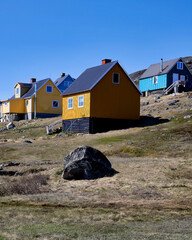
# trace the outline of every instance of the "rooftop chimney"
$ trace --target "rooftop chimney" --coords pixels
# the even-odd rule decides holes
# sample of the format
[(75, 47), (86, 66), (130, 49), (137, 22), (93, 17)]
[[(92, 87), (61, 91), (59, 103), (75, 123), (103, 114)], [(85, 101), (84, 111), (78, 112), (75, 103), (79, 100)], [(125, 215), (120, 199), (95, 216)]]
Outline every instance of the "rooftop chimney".
[(111, 59), (103, 59), (102, 62), (102, 64), (110, 63), (111, 61)]
[(64, 77), (65, 75), (65, 73), (61, 73), (61, 77)]
[(163, 58), (161, 58), (161, 59), (160, 72), (164, 71), (163, 70)]
[(30, 81), (31, 83), (35, 83), (36, 82), (36, 78), (31, 78)]

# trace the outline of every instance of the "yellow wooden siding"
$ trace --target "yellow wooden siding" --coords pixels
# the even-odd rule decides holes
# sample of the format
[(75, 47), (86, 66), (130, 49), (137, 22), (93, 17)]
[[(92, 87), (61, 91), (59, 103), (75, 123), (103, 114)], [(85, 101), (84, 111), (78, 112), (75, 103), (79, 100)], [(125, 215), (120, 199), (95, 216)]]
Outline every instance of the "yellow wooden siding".
[(30, 98), (26, 99), (25, 100), (25, 113), (31, 113), (32, 111), (32, 99)]
[[(120, 64), (116, 64), (91, 91), (91, 112), (90, 116), (93, 117), (101, 118), (124, 119), (139, 119), (140, 113), (140, 94), (131, 81), (119, 65)], [(112, 82), (113, 78), (113, 73), (119, 73), (120, 77), (120, 84), (115, 84)]]
[[(72, 119), (88, 117), (90, 117), (90, 92), (85, 92), (87, 93), (82, 93), (76, 94), (72, 96), (64, 96), (63, 99), (63, 107), (62, 116), (63, 120)], [(78, 107), (78, 97), (80, 96), (84, 96), (84, 106), (82, 107)], [(68, 109), (68, 98), (71, 98), (69, 97), (73, 97), (73, 107), (72, 109)]]
[[(49, 80), (45, 85), (38, 90), (37, 95), (37, 102), (36, 109), (37, 113), (60, 114), (62, 114), (62, 97), (60, 92), (55, 86), (52, 82), (52, 81)], [(59, 102), (59, 108), (53, 108), (52, 105), (52, 101), (54, 100), (58, 100)], [(47, 93), (46, 90), (46, 86), (48, 85), (53, 87), (53, 92), (51, 93)], [(33, 112), (34, 110), (34, 105), (33, 107)], [(34, 99), (33, 102), (34, 104)]]
[[(16, 84), (15, 89), (15, 98), (20, 98), (21, 96), (21, 88), (20, 84)], [(17, 87), (19, 90), (18, 95), (17, 92)]]
[[(4, 101), (2, 104), (2, 117), (3, 115), (3, 114), (8, 113), (10, 113), (10, 102), (8, 101)], [(7, 105), (4, 104), (7, 102)]]
[(10, 113), (23, 113), (24, 115), (25, 111), (24, 99), (20, 98), (21, 99), (14, 99), (10, 100)]

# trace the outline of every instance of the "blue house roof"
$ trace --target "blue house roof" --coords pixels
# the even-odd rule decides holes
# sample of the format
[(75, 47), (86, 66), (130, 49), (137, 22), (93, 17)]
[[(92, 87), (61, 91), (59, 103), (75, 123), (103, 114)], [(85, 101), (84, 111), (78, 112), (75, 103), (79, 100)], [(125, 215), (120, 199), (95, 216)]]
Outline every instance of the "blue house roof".
[(150, 65), (148, 69), (141, 75), (140, 79), (142, 79), (154, 76), (166, 74), (170, 71), (179, 60), (181, 60), (181, 58), (175, 58), (177, 59), (173, 59), (168, 61), (163, 62), (163, 71), (160, 71), (161, 63), (158, 63)]
[(54, 84), (58, 87), (59, 85), (69, 77), (71, 77), (69, 78), (73, 81), (76, 79), (72, 78), (69, 74), (67, 75), (66, 75), (55, 80)]

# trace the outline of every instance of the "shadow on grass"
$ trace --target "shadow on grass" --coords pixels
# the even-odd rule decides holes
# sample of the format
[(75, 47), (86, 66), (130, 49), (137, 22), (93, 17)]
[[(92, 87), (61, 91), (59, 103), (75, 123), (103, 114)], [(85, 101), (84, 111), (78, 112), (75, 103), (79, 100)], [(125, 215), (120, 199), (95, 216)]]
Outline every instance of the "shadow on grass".
[(150, 115), (148, 117), (148, 115), (146, 116), (141, 116), (139, 121), (137, 123), (135, 127), (141, 127), (152, 126), (162, 124), (170, 121), (167, 119), (163, 119), (159, 117), (154, 117)]
[(167, 119), (163, 119), (159, 117), (154, 117), (150, 115), (145, 115), (147, 116), (141, 116), (139, 120), (129, 120), (111, 119), (97, 119), (95, 122), (95, 128), (93, 131), (93, 133), (97, 133), (106, 132), (112, 130), (118, 130), (131, 128), (138, 127), (142, 127), (158, 125), (164, 123), (169, 122), (169, 120)]

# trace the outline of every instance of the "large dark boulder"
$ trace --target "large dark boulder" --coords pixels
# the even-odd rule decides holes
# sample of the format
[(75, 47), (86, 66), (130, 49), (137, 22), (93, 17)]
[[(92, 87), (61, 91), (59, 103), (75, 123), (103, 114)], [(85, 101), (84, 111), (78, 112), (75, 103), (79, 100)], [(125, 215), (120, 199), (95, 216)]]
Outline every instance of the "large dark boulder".
[(63, 178), (66, 179), (70, 180), (74, 179), (78, 180), (83, 179), (94, 179), (101, 178), (105, 176), (113, 176), (113, 175), (118, 172), (116, 171), (111, 167), (111, 163), (109, 161), (105, 156), (105, 155), (98, 150), (88, 146), (80, 146), (72, 152), (67, 155), (64, 159), (64, 167)]

